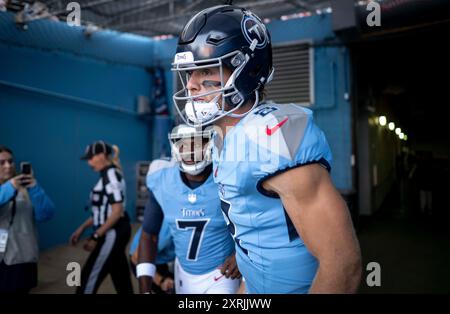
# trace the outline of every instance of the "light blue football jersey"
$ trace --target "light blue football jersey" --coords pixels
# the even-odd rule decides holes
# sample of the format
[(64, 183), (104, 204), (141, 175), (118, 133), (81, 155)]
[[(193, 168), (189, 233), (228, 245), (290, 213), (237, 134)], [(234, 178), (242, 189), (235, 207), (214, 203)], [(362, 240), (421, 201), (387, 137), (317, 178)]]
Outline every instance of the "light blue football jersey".
[(282, 203), (278, 196), (271, 195), (261, 187), (263, 180), (287, 170), (311, 163), (318, 163), (329, 169), (332, 161), (331, 152), (324, 134), (313, 122), (312, 111), (294, 104), (280, 105), (271, 103), (259, 106), (247, 115), (233, 128), (228, 132), (223, 142), (220, 136), (215, 136), (215, 146), (213, 151), (214, 165), (214, 179), (218, 185), (223, 211), (236, 244), (236, 254), (239, 268), (246, 281), (248, 293), (307, 293), (318, 268), (317, 260), (308, 250), (299, 236), (283, 207)]
[(220, 266), (228, 256), (234, 252), (234, 242), (229, 232), (221, 210), (217, 187), (211, 175), (202, 185), (194, 189), (189, 188), (182, 180), (180, 171), (176, 162), (165, 160), (156, 160), (151, 163), (147, 177), (147, 186), (153, 193), (164, 213), (164, 220), (168, 223), (175, 246), (175, 254), (184, 270), (192, 274), (205, 274)]
[[(155, 264), (163, 264), (171, 262), (175, 260), (175, 253), (173, 241), (170, 231), (169, 226), (164, 219), (158, 236), (157, 256), (156, 257)], [(142, 232), (142, 225), (135, 234), (131, 243), (129, 251), (129, 255), (133, 255), (138, 248), (139, 242)]]

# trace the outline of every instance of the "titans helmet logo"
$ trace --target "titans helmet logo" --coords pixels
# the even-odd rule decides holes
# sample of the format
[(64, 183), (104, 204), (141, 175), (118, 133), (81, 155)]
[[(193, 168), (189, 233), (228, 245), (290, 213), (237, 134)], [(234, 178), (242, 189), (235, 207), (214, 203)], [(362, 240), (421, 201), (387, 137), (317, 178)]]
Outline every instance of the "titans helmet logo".
[(241, 28), (244, 36), (250, 45), (255, 38), (258, 42), (255, 48), (260, 49), (264, 48), (267, 44), (269, 40), (267, 31), (266, 27), (259, 18), (250, 12), (246, 12), (242, 20), (241, 24)]

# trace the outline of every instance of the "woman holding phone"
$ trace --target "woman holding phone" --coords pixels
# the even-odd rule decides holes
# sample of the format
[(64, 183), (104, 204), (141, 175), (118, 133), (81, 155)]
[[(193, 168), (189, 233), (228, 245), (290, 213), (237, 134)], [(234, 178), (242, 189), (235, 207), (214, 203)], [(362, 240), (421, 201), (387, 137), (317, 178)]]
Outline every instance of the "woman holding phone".
[(0, 146), (0, 292), (27, 293), (37, 285), (38, 244), (36, 223), (50, 220), (54, 216), (55, 206), (35, 179), (29, 163), (22, 163), (21, 169), (22, 173), (17, 175), (15, 166), (16, 166), (12, 150), (4, 146)]
[(120, 165), (118, 148), (102, 141), (98, 141), (87, 146), (84, 154), (81, 159), (86, 160), (91, 168), (100, 174), (100, 178), (92, 190), (90, 196), (90, 203), (92, 214), (71, 236), (70, 241), (72, 245), (77, 244), (84, 230), (89, 227), (93, 227), (93, 232), (84, 244), (84, 249), (91, 253), (83, 268), (81, 276), (81, 286), (77, 288), (77, 294), (95, 294), (106, 275), (110, 274), (117, 293), (133, 293), (128, 262), (125, 252), (126, 246), (131, 236), (131, 227), (128, 215), (125, 210), (125, 200), (126, 188)]

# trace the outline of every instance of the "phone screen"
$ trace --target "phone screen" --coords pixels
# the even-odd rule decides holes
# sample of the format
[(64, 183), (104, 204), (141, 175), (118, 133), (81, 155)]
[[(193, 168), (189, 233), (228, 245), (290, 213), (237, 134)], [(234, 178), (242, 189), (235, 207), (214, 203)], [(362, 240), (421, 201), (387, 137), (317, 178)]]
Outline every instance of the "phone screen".
[(27, 175), (31, 174), (31, 164), (27, 162), (23, 162), (21, 165), (21, 173), (23, 174), (27, 174)]

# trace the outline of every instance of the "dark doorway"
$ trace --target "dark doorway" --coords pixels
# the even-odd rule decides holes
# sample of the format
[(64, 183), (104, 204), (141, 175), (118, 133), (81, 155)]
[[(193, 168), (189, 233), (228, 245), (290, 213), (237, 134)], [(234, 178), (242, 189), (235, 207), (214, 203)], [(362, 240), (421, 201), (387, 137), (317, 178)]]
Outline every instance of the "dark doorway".
[[(450, 23), (442, 23), (431, 26), (364, 38), (351, 45), (354, 90), (355, 128), (360, 204), (364, 215), (359, 220), (358, 231), (365, 265), (371, 261), (379, 261), (384, 272), (384, 286), (375, 289), (367, 287), (363, 276), (362, 292), (383, 292), (448, 293), (450, 289), (448, 284), (450, 256), (450, 229), (448, 225), (450, 210), (445, 197), (450, 194), (450, 139), (447, 129), (449, 122), (447, 108), (449, 104), (450, 47), (447, 43), (450, 36)], [(385, 116), (407, 135), (407, 141), (394, 140), (396, 134), (375, 124), (377, 116)]]

